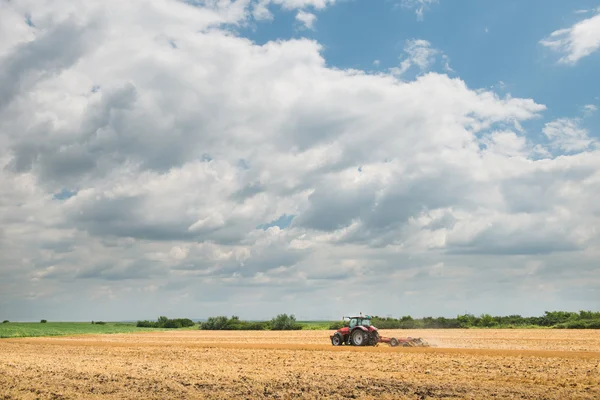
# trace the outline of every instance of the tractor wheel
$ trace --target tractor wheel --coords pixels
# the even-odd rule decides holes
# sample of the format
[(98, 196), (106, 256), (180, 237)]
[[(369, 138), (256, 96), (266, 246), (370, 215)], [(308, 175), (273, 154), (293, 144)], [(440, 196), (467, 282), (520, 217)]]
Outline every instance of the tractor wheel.
[(359, 329), (356, 329), (352, 334), (352, 341), (355, 346), (363, 346), (368, 344), (369, 338), (367, 333)]
[(341, 346), (343, 343), (343, 339), (340, 333), (335, 333), (331, 340), (333, 346)]
[(390, 340), (390, 344), (393, 348), (394, 347), (398, 346), (399, 343), (397, 339), (395, 338), (391, 338)]

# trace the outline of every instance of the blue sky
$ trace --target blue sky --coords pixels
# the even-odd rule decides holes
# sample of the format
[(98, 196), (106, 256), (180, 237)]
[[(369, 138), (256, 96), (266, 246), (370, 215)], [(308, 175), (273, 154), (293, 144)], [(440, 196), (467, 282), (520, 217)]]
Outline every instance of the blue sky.
[(460, 312), (535, 315), (551, 310), (597, 310), (600, 303), (600, 124), (600, 5), (599, 1), (309, 0), (59, 0), (51, 1), (0, 2), (0, 273), (0, 320), (108, 320), (231, 315), (260, 320), (284, 312), (315, 319), (360, 312), (383, 315), (454, 316)]
[[(500, 94), (510, 93), (513, 97), (532, 97), (549, 108), (544, 113), (544, 119), (581, 116), (581, 108), (589, 104), (600, 105), (600, 79), (589, 79), (598, 73), (600, 66), (600, 51), (582, 59), (575, 67), (555, 64), (559, 56), (540, 44), (540, 40), (556, 30), (569, 27), (583, 19), (592, 15), (600, 3), (589, 0), (576, 0), (570, 1), (548, 0), (485, 2), (473, 0), (457, 1), (439, 1), (426, 8), (422, 19), (396, 2), (389, 0), (362, 1), (346, 0), (316, 12), (317, 19), (312, 30), (304, 27), (295, 20), (295, 12), (279, 8), (274, 10), (274, 20), (254, 22), (250, 27), (239, 30), (240, 34), (260, 44), (274, 40), (306, 37), (318, 41), (324, 48), (322, 53), (328, 65), (338, 68), (352, 68), (371, 72), (384, 71), (399, 65), (406, 40), (425, 39), (449, 57), (450, 66), (454, 71), (450, 76), (462, 78), (472, 89), (496, 87)], [(600, 114), (596, 113), (584, 120), (584, 126), (590, 128), (600, 123)], [(528, 127), (541, 132), (542, 121), (533, 121)], [(433, 70), (444, 72), (440, 63)], [(497, 86), (501, 81), (505, 84), (504, 88)], [(589, 10), (585, 14), (576, 11)], [(372, 63), (379, 59), (378, 66)]]

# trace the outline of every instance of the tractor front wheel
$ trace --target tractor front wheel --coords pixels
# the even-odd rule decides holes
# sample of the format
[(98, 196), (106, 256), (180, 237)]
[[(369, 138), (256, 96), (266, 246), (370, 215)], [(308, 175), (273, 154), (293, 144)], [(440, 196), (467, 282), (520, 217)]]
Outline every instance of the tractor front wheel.
[(334, 334), (331, 340), (333, 346), (338, 346), (342, 345), (343, 341), (341, 334), (337, 333), (335, 334)]
[(355, 346), (363, 346), (367, 344), (368, 344), (369, 338), (367, 333), (359, 329), (356, 329), (352, 334), (352, 341)]

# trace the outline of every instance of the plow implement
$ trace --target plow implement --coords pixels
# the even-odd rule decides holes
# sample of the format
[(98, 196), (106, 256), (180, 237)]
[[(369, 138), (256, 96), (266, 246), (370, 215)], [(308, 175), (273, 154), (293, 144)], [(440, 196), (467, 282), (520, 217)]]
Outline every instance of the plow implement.
[(399, 346), (406, 347), (430, 347), (428, 343), (420, 338), (413, 338), (409, 337), (403, 338), (393, 338), (381, 337), (378, 343), (387, 343), (393, 347)]

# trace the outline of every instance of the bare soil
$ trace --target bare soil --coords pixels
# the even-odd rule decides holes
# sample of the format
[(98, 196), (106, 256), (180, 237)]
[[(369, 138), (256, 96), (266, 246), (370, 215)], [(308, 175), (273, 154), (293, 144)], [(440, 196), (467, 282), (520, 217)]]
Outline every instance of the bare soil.
[(0, 340), (0, 399), (73, 399), (98, 397), (112, 399), (222, 399), (297, 398), (320, 399), (370, 398), (379, 399), (600, 399), (600, 335), (599, 331), (563, 330), (425, 330), (421, 331), (382, 331), (382, 335), (421, 337), (435, 345), (429, 348), (392, 348), (384, 344), (374, 348), (332, 347), (329, 341), (330, 331), (242, 332), (173, 331), (136, 334), (86, 335), (67, 337), (10, 339)]

